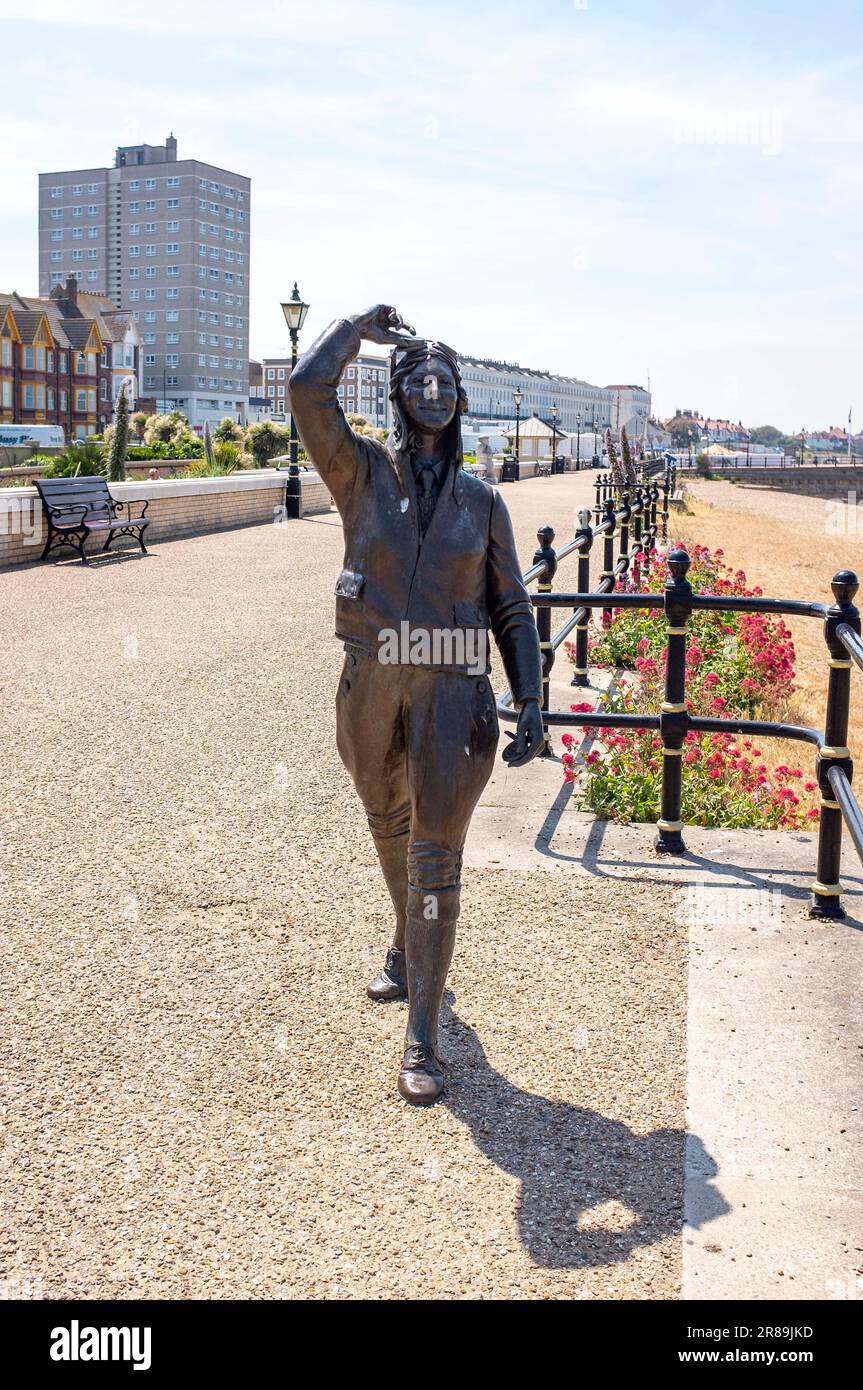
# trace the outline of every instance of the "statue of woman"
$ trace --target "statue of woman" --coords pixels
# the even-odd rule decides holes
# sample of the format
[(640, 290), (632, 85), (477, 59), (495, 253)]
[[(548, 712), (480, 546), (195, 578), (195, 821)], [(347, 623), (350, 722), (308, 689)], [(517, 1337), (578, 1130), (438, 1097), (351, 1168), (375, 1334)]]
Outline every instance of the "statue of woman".
[[(540, 647), (530, 599), (523, 584), (509, 515), (498, 490), (462, 469), (461, 414), (468, 408), (455, 353), (443, 344), (419, 339), (392, 307), (382, 305), (333, 323), (300, 358), (290, 382), (291, 405), (304, 446), (335, 499), (344, 526), (344, 565), (336, 586), (336, 633), (347, 651), (337, 696), (337, 747), (364, 806), (397, 921), (383, 969), (366, 989), (374, 1001), (408, 998), (408, 1020), (398, 1091), (411, 1104), (431, 1104), (445, 1083), (438, 1048), (439, 1015), (459, 914), (462, 851), (472, 813), (491, 773), (499, 735), (496, 702), (488, 676), (487, 632), (490, 626), (501, 654), (518, 714), (516, 737), (502, 755), (511, 767), (521, 766), (543, 750)], [(358, 355), (362, 339), (396, 348), (391, 374), (392, 432), (386, 445), (350, 430), (336, 394), (344, 368)]]

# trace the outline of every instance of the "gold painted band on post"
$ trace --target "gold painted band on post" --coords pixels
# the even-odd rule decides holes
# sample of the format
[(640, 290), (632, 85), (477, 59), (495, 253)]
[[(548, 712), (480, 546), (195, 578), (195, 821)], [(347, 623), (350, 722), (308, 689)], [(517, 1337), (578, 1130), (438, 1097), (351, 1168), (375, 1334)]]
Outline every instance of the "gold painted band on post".
[(684, 752), (684, 749), (674, 749), (663, 746), (661, 751), (664, 756), (683, 756)]
[(846, 747), (834, 747), (825, 745), (819, 751), (819, 756), (823, 758), (840, 759), (851, 758), (850, 750)]
[(667, 635), (686, 635), (688, 630), (686, 627), (680, 627), (668, 626), (666, 630)]
[(679, 713), (686, 712), (687, 707), (685, 703), (674, 703), (663, 701), (660, 707), (661, 712), (668, 713)]
[(831, 658), (829, 661), (829, 667), (836, 669), (852, 669), (852, 661), (849, 659), (841, 659)]
[(586, 676), (588, 673), (588, 668), (581, 668), (576, 666), (574, 669), (574, 675), (582, 675)]
[(841, 809), (838, 802), (822, 798), (820, 804), (822, 808), (835, 810), (839, 811)]
[(683, 828), (683, 821), (667, 821), (660, 818), (657, 822), (658, 829), (671, 832), (674, 831), (681, 831)]
[(823, 896), (840, 896), (842, 891), (840, 884), (828, 885), (824, 884), (816, 879), (810, 886), (813, 893)]

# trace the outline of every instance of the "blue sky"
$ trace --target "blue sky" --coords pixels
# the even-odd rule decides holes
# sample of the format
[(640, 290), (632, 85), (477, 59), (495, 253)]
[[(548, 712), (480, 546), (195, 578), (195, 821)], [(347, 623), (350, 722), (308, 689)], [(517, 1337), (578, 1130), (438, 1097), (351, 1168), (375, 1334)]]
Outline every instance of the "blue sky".
[(850, 405), (862, 428), (860, 247), (863, 206), (863, 22), (851, 3), (715, 4), (541, 0), (529, 4), (306, 0), (89, 3), (74, 23), (61, 0), (32, 0), (22, 21), (19, 6), (0, 0), (5, 52), (2, 288), (35, 291), (37, 171), (112, 162), (114, 146), (177, 134), (180, 156), (203, 158), (252, 177), (251, 346), (254, 355), (281, 353), (286, 337), (278, 302), (297, 280), (311, 307), (305, 334), (315, 334), (332, 318), (380, 301), (393, 303), (423, 332), (465, 351), (610, 382), (650, 382), (659, 414), (680, 406), (792, 430), (845, 422)]

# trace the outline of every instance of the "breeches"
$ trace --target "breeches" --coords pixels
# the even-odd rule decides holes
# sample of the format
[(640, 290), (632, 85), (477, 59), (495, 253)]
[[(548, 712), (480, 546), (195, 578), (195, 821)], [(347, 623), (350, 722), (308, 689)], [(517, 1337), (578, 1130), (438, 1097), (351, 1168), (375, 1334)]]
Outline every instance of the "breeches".
[(390, 665), (347, 654), (336, 700), (338, 750), (365, 808), (376, 843), (408, 833), (407, 868), (410, 914), (420, 912), (422, 895), (436, 894), (443, 918), (457, 918), (462, 851), (471, 816), (491, 773), (499, 734), (496, 704), (488, 677), (435, 671), (419, 666)]

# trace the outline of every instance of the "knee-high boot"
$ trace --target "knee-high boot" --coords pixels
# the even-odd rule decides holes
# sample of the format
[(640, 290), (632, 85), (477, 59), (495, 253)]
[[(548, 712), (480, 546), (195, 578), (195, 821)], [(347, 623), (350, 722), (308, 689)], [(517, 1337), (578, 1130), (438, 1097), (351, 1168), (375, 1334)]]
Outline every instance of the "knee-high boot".
[(385, 817), (369, 815), (368, 819), (379, 860), (395, 911), (395, 926), (393, 939), (381, 971), (367, 986), (367, 993), (372, 1000), (384, 1002), (405, 997), (407, 993), (405, 950), (405, 931), (408, 891), (407, 857), (408, 851), (410, 811), (406, 807), (395, 816)]

